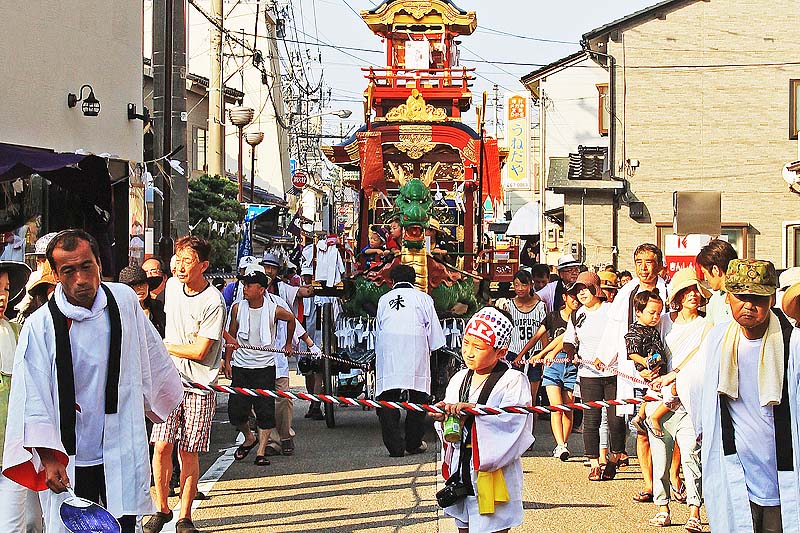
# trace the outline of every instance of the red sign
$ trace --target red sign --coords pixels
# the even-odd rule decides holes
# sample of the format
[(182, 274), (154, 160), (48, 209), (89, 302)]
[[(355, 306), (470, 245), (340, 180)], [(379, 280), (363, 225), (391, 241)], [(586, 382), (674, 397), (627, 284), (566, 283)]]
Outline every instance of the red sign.
[(306, 173), (301, 170), (297, 170), (292, 177), (292, 184), (297, 188), (302, 189), (306, 185), (308, 181), (308, 177)]
[(664, 258), (667, 271), (667, 276), (670, 280), (677, 271), (685, 268), (692, 267), (697, 271), (698, 277), (702, 278), (702, 273), (698, 264), (696, 264), (696, 255), (668, 255)]

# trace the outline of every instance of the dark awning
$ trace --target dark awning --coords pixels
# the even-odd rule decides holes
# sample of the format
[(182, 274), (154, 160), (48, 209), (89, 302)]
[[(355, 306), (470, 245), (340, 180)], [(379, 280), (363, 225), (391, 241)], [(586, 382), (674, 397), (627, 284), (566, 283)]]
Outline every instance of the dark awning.
[(111, 182), (106, 160), (98, 156), (69, 153), (58, 153), (48, 150), (0, 143), (0, 181), (10, 181), (36, 173), (62, 188), (78, 195), (89, 203), (95, 205), (110, 213), (112, 204)]

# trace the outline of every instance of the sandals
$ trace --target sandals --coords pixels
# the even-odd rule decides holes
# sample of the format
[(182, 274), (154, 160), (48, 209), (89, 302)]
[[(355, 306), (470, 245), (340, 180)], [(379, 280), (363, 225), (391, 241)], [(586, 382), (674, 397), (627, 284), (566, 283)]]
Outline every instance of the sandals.
[(663, 511), (658, 513), (652, 518), (648, 520), (648, 524), (652, 526), (659, 527), (666, 527), (671, 525), (671, 521), (670, 514)]
[(255, 460), (254, 463), (256, 466), (267, 466), (271, 464), (271, 462), (266, 456), (262, 455), (257, 455)]
[(617, 466), (616, 462), (609, 461), (603, 468), (602, 475), (602, 480), (606, 481), (607, 480), (613, 480), (616, 474)]
[(703, 529), (702, 530), (702, 525), (699, 519), (694, 517), (690, 517), (687, 521), (685, 527), (686, 531), (694, 533), (702, 533)]
[(246, 458), (250, 451), (258, 445), (258, 439), (256, 438), (254, 442), (250, 445), (246, 445), (242, 444), (236, 450), (234, 454), (234, 460), (240, 461)]
[(293, 456), (295, 448), (294, 447), (293, 439), (289, 438), (291, 439), (281, 440), (281, 451), (282, 455), (287, 456)]
[(618, 460), (617, 465), (617, 469), (618, 471), (622, 471), (626, 469), (630, 464), (630, 460), (627, 456), (623, 458)]
[(592, 467), (589, 474), (588, 479), (591, 481), (602, 481), (602, 476), (603, 468), (600, 466), (596, 467)]
[(643, 434), (648, 434), (648, 429), (645, 423), (645, 419), (638, 414), (630, 420), (630, 425), (635, 428), (638, 433)]
[(653, 502), (653, 496), (652, 492), (641, 491), (637, 494), (633, 496), (633, 501), (641, 503), (649, 503)]
[(650, 433), (657, 438), (662, 438), (664, 434), (662, 429), (656, 429), (649, 418), (642, 422), (642, 425), (645, 426)]
[(676, 489), (671, 483), (670, 485), (671, 493), (674, 500), (680, 503), (685, 504), (687, 500), (687, 496), (685, 484), (682, 481)]

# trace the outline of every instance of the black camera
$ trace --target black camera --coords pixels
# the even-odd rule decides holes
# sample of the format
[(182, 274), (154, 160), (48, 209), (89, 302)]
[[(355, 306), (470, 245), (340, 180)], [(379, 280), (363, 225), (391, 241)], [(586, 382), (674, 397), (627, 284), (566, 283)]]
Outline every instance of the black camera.
[(442, 508), (446, 508), (453, 505), (472, 493), (471, 488), (460, 481), (448, 480), (445, 487), (436, 493), (437, 504)]

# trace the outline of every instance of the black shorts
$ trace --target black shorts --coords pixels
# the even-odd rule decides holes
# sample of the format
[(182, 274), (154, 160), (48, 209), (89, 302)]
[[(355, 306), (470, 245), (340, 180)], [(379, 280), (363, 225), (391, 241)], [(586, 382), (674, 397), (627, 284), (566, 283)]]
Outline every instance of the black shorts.
[[(240, 426), (247, 423), (251, 410), (255, 413), (258, 428), (264, 430), (275, 428), (275, 399), (261, 396), (255, 397), (233, 394), (228, 399), (228, 411), (230, 423), (235, 426)], [(243, 368), (232, 366), (231, 387), (238, 387), (271, 390), (275, 390), (276, 366), (271, 366), (253, 369)]]

